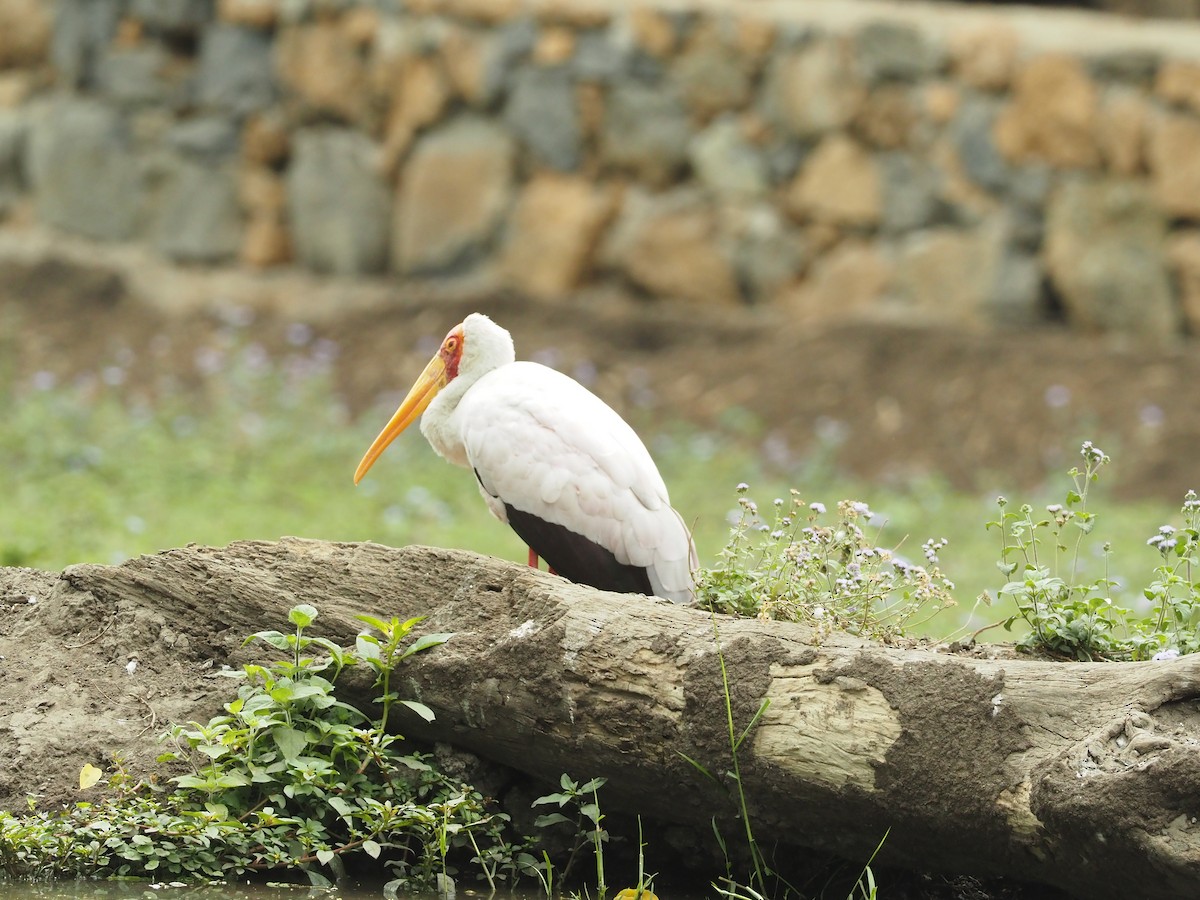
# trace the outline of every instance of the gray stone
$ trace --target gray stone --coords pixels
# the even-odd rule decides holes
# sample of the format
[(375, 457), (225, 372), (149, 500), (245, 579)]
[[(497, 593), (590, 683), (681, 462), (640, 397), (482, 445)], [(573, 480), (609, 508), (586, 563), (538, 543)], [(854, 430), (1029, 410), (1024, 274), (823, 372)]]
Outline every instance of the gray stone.
[[(736, 217), (738, 226), (734, 247), (734, 263), (742, 289), (752, 302), (769, 301), (780, 290), (790, 284), (804, 271), (810, 259), (811, 251), (803, 236), (789, 226), (777, 209), (771, 204), (761, 203), (744, 210)], [(723, 214), (722, 219), (728, 220), (735, 217)]]
[(853, 120), (861, 107), (865, 96), (863, 85), (842, 42), (834, 39), (823, 39), (773, 54), (765, 75), (765, 82), (761, 92), (764, 112), (770, 120), (788, 132), (803, 139), (809, 139), (846, 126)]
[(1010, 212), (1011, 240), (1014, 247), (1030, 251), (1037, 251), (1041, 246), (1043, 241), (1045, 220), (1043, 208), (1018, 205), (1012, 205)]
[(118, 111), (94, 101), (69, 99), (59, 99), (40, 106), (34, 111), (25, 164), (35, 191), (36, 210), (41, 221), (72, 232), (103, 240), (120, 240), (130, 237), (133, 231), (139, 202), (139, 178), (126, 121)]
[(942, 69), (946, 60), (944, 48), (929, 42), (916, 27), (900, 23), (880, 21), (868, 24), (857, 33), (855, 40), (859, 68), (869, 82), (888, 80), (914, 81), (934, 75)]
[(131, 0), (129, 12), (132, 17), (142, 22), (150, 31), (176, 35), (197, 33), (215, 18), (215, 0)]
[(278, 7), (278, 21), (284, 25), (293, 25), (302, 23), (307, 21), (312, 17), (314, 4), (314, 0), (279, 0)]
[(606, 83), (613, 82), (628, 71), (631, 57), (631, 48), (617, 43), (609, 30), (589, 30), (579, 34), (574, 55), (570, 64), (573, 72), (578, 79)]
[(520, 16), (494, 29), (481, 32), (479, 38), (484, 44), (484, 67), (480, 101), (484, 107), (491, 107), (512, 90), (514, 81), (526, 70), (521, 64), (531, 55), (539, 34), (537, 24), (530, 16)]
[(628, 71), (629, 77), (649, 85), (659, 84), (666, 76), (666, 69), (663, 61), (640, 48), (634, 48), (629, 58)]
[(811, 147), (793, 138), (777, 136), (764, 147), (764, 153), (770, 184), (781, 184), (791, 181), (798, 172), (811, 151)]
[(582, 134), (574, 97), (574, 85), (568, 70), (561, 68), (523, 68), (516, 73), (504, 115), (506, 123), (539, 162), (562, 171), (572, 171), (578, 167), (582, 153)]
[(490, 119), (467, 115), (421, 137), (403, 169), (394, 217), (393, 266), (402, 273), (440, 273), (461, 271), (482, 255), (494, 240), (501, 223), (512, 204), (516, 145), (510, 134)]
[(28, 132), (28, 119), (23, 109), (0, 109), (0, 219), (11, 211), (12, 206), (26, 190), (27, 185), (23, 161)]
[(1053, 180), (1053, 170), (1045, 163), (1031, 163), (1012, 168), (1008, 182), (1008, 193), (1017, 206), (1037, 210), (1044, 208)]
[(1178, 334), (1181, 316), (1172, 295), (1164, 246), (1169, 223), (1148, 184), (1116, 179), (1077, 179), (1063, 183), (1050, 199), (1047, 215), (1045, 258), (1050, 277), (1070, 321), (1081, 329), (1159, 338)]
[(240, 248), (242, 226), (235, 181), (232, 166), (215, 167), (182, 159), (163, 187), (159, 208), (152, 230), (154, 247), (172, 260), (190, 263), (212, 263), (225, 262), (235, 258)]
[(58, 0), (55, 6), (54, 27), (50, 51), (51, 60), (59, 75), (61, 82), (70, 87), (90, 86), (94, 79), (99, 59), (111, 43), (122, 13), (123, 0)]
[(175, 88), (162, 76), (168, 57), (161, 44), (147, 43), (136, 47), (110, 50), (102, 55), (96, 69), (96, 84), (100, 94), (125, 106), (135, 106), (164, 103), (169, 100)]
[(272, 62), (271, 35), (251, 29), (229, 25), (214, 25), (205, 29), (202, 40), (197, 77), (197, 93), (200, 104), (226, 110), (240, 116), (265, 108), (276, 99), (277, 91)]
[(511, 67), (529, 55), (537, 42), (538, 34), (538, 25), (531, 16), (521, 16), (503, 24), (497, 31), (497, 53), (500, 60), (506, 67)]
[(671, 68), (671, 76), (680, 89), (689, 109), (705, 120), (719, 113), (743, 108), (751, 96), (751, 80), (746, 61), (735, 49), (718, 39), (711, 37), (698, 41), (675, 60)]
[(1107, 53), (1090, 61), (1089, 69), (1094, 77), (1102, 81), (1119, 81), (1145, 87), (1151, 86), (1154, 82), (1161, 60), (1160, 54), (1147, 50), (1126, 50)]
[(666, 86), (652, 86), (629, 80), (616, 85), (610, 94), (601, 142), (601, 157), (610, 165), (635, 172), (641, 178), (655, 185), (667, 184), (686, 165), (688, 148), (692, 135), (689, 119), (677, 94)]
[(937, 170), (927, 162), (902, 152), (882, 154), (878, 161), (883, 178), (883, 206), (882, 227), (886, 232), (902, 232), (926, 227), (936, 222), (944, 212), (940, 199), (940, 180)]
[(966, 174), (975, 184), (992, 191), (1002, 191), (1009, 182), (1009, 167), (992, 140), (992, 128), (997, 112), (996, 103), (978, 95), (967, 95), (950, 129), (951, 136)]
[(166, 134), (165, 141), (172, 148), (195, 159), (215, 162), (232, 157), (238, 152), (240, 137), (238, 128), (232, 120), (221, 116), (209, 115), (175, 124)]
[(293, 157), (287, 176), (287, 191), (297, 259), (314, 271), (349, 275), (381, 272), (387, 268), (392, 198), (390, 189), (377, 170), (377, 148), (365, 135), (348, 129), (332, 128), (315, 128), (297, 132), (293, 140)]
[(1044, 322), (1042, 287), (1043, 272), (1039, 260), (1033, 254), (1010, 249), (999, 258), (990, 294), (985, 299), (985, 313), (991, 322), (1006, 326), (1032, 326)]
[(765, 194), (768, 186), (767, 164), (761, 152), (746, 140), (736, 119), (730, 115), (717, 120), (693, 138), (689, 150), (692, 167), (700, 181), (713, 193), (722, 197), (757, 197)]

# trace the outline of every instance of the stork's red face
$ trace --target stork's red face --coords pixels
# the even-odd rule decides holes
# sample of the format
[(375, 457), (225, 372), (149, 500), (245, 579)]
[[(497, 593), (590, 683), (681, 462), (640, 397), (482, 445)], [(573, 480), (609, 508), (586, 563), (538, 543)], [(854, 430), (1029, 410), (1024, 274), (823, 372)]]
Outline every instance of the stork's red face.
[(461, 323), (448, 333), (438, 352), (431, 360), (412, 387), (396, 412), (374, 441), (359, 464), (354, 476), (355, 484), (359, 483), (374, 463), (395, 438), (422, 414), (439, 391), (458, 375), (465, 340)]

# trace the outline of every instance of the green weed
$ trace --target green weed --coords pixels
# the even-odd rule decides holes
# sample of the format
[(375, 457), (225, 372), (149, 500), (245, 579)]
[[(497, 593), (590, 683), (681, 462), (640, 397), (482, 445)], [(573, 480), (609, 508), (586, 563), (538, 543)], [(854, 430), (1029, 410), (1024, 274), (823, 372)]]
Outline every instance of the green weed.
[(952, 596), (955, 585), (938, 567), (938, 553), (948, 542), (930, 539), (922, 545), (924, 564), (913, 564), (895, 550), (879, 546), (879, 529), (870, 527), (874, 515), (865, 502), (841, 501), (831, 518), (822, 502), (805, 503), (794, 489), (787, 500), (775, 498), (770, 520), (762, 519), (757, 503), (747, 496), (748, 484), (738, 485), (740, 511), (716, 566), (701, 571), (697, 580), (697, 597), (702, 606), (715, 612), (807, 623), (824, 632), (839, 630), (885, 640), (907, 633), (919, 625), (918, 616), (928, 617), (957, 604)]
[(1104, 573), (1088, 578), (1080, 576), (1081, 550), (1096, 528), (1098, 516), (1087, 508), (1089, 491), (1111, 459), (1089, 440), (1080, 447), (1084, 468), (1073, 467), (1068, 474), (1073, 482), (1062, 503), (1047, 504), (1044, 515), (1035, 515), (1032, 504), (1023, 504), (1017, 512), (1009, 512), (1007, 498), (997, 498), (1001, 516), (986, 526), (1001, 533), (999, 569), (1008, 580), (998, 592), (1015, 603), (1016, 613), (1001, 622), (1009, 630), (1019, 619), (1029, 628), (1017, 646), (1083, 660), (1164, 658), (1200, 650), (1196, 629), (1200, 615), (1200, 503), (1194, 491), (1187, 492), (1181, 511), (1182, 526), (1163, 525), (1145, 542), (1160, 553), (1161, 562), (1154, 570), (1155, 578), (1141, 593), (1152, 604), (1149, 616), (1114, 602), (1113, 589), (1119, 584), (1109, 573), (1107, 563), (1114, 549), (1111, 541), (1103, 542)]
[[(405, 640), (420, 618), (401, 623), (364, 617), (382, 636), (363, 635), (355, 652), (305, 633), (317, 616), (316, 608), (299, 604), (288, 613), (295, 632), (260, 631), (246, 640), (263, 642), (286, 654), (282, 659), (223, 673), (239, 682), (237, 696), (219, 717), (172, 727), (164, 738), (174, 745), (159, 761), (185, 765), (190, 771), (172, 778), (173, 790), (130, 780), (119, 764), (107, 780), (111, 795), (95, 803), (80, 803), (60, 813), (31, 811), (21, 818), (0, 812), (0, 871), (11, 877), (117, 876), (218, 879), (283, 869), (302, 869), (314, 884), (327, 884), (344, 873), (344, 858), (361, 854), (389, 865), (404, 888), (428, 887), (452, 874), (446, 857), (451, 849), (488, 843), (506, 827), (509, 817), (488, 809), (479, 793), (438, 773), (420, 753), (399, 753), (400, 737), (383, 729), (390, 708), (397, 702), (429, 719), (431, 711), (388, 690), (388, 675), (405, 659), (445, 641), (449, 636), (440, 634)], [(364, 662), (377, 671), (382, 717), (374, 721), (334, 697), (334, 684), (342, 669)], [(492, 856), (486, 873), (492, 882), (516, 875), (517, 862)]]

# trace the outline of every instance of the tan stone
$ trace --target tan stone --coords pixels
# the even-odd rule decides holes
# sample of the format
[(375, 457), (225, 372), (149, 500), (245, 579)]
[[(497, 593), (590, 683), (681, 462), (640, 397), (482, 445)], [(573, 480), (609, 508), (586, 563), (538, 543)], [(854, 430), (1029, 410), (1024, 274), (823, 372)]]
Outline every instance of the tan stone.
[(532, 55), (533, 61), (537, 64), (547, 66), (559, 65), (570, 59), (575, 50), (575, 39), (574, 32), (569, 28), (562, 26), (551, 26), (542, 29), (535, 44)]
[(604, 88), (599, 84), (591, 82), (578, 82), (575, 87), (576, 107), (579, 114), (580, 126), (583, 134), (590, 137), (598, 136), (603, 129), (605, 110), (605, 95)]
[(800, 220), (810, 219), (843, 226), (866, 227), (877, 225), (882, 215), (882, 189), (880, 173), (870, 155), (856, 142), (842, 134), (834, 134), (822, 141), (794, 179), (787, 192), (786, 203), (788, 212)]
[(1146, 98), (1137, 90), (1126, 88), (1113, 88), (1108, 91), (1104, 99), (1097, 124), (1097, 139), (1107, 168), (1116, 174), (1131, 175), (1143, 170), (1145, 158), (1145, 146), (1148, 116)]
[(963, 165), (956, 142), (950, 136), (944, 135), (932, 143), (929, 152), (929, 160), (942, 177), (940, 192), (945, 201), (967, 214), (970, 220), (979, 221), (1003, 209), (1003, 202), (974, 182), (968, 175)]
[(1040, 161), (1063, 167), (1095, 167), (1100, 159), (1094, 136), (1098, 105), (1097, 89), (1078, 58), (1051, 54), (1036, 58), (1021, 70), (1014, 85), (1013, 98), (997, 118), (993, 133), (998, 149), (1011, 162), (1020, 164)]
[(0, 68), (14, 68), (35, 66), (46, 61), (52, 29), (52, 5), (40, 0), (0, 0)]
[(959, 90), (955, 85), (945, 82), (934, 82), (927, 85), (922, 92), (922, 101), (925, 112), (929, 119), (935, 124), (943, 125), (949, 123), (957, 113), (961, 99)]
[(249, 117), (243, 128), (241, 139), (242, 155), (248, 162), (270, 166), (278, 165), (286, 159), (290, 152), (290, 138), (286, 122), (279, 115), (261, 114)]
[(367, 82), (365, 64), (357, 46), (335, 21), (320, 21), (282, 30), (276, 42), (277, 67), (281, 81), (294, 92), (314, 111), (328, 113), (347, 121), (358, 122), (365, 113), (367, 101)]
[(1200, 121), (1190, 115), (1174, 113), (1160, 115), (1150, 129), (1149, 158), (1155, 190), (1159, 204), (1171, 215), (1195, 219), (1200, 217)]
[(950, 37), (949, 48), (952, 69), (962, 81), (975, 88), (992, 91), (1002, 91), (1009, 86), (1015, 68), (1019, 47), (1019, 37), (1014, 29), (1000, 21), (992, 21), (985, 26), (957, 32)]
[(626, 270), (632, 280), (655, 295), (707, 303), (736, 304), (740, 299), (732, 264), (718, 245), (719, 224), (715, 211), (710, 208), (699, 208), (695, 210), (670, 213), (657, 218), (652, 227), (645, 230), (640, 241), (632, 247), (627, 260)]
[(811, 137), (844, 127), (855, 118), (865, 97), (866, 91), (855, 69), (849, 46), (842, 40), (827, 39), (816, 42), (796, 51), (779, 54), (768, 68), (765, 91), (769, 108), (778, 121), (801, 137)]
[(748, 143), (758, 146), (765, 146), (770, 140), (774, 133), (771, 123), (764, 118), (760, 111), (751, 109), (742, 113), (737, 117), (742, 136)]
[(870, 92), (854, 121), (854, 131), (870, 144), (885, 149), (895, 149), (906, 145), (911, 131), (917, 120), (917, 114), (910, 99), (909, 89), (902, 85), (884, 84)]
[(379, 32), (380, 24), (380, 16), (377, 10), (363, 6), (357, 6), (350, 9), (341, 19), (341, 28), (347, 39), (355, 46), (361, 48), (369, 47), (374, 43)]
[(139, 20), (127, 17), (120, 20), (117, 25), (116, 31), (113, 37), (113, 47), (120, 49), (128, 49), (136, 47), (141, 44), (144, 36), (144, 24)]
[(251, 218), (246, 224), (239, 256), (242, 263), (255, 268), (263, 268), (286, 264), (293, 259), (290, 235), (287, 228), (277, 217), (269, 216)]
[(440, 4), (442, 13), (466, 20), (489, 25), (498, 25), (510, 21), (522, 11), (523, 4), (522, 0), (443, 0)]
[(737, 304), (741, 299), (728, 245), (722, 230), (722, 220), (717, 210), (701, 192), (683, 189), (652, 195), (634, 187), (624, 194), (620, 216), (614, 224), (603, 247), (602, 264), (624, 274), (633, 283), (657, 297), (670, 297), (704, 303)]
[(249, 165), (243, 167), (238, 174), (238, 197), (241, 207), (253, 218), (273, 216), (281, 219), (285, 213), (287, 202), (287, 194), (285, 182), (276, 171), (261, 165)]
[(1189, 107), (1195, 111), (1200, 112), (1200, 63), (1177, 60), (1167, 60), (1159, 68), (1155, 84), (1155, 93), (1167, 102)]
[(398, 88), (393, 97), (386, 127), (383, 154), (384, 171), (392, 172), (411, 144), (418, 132), (440, 118), (449, 99), (449, 89), (435, 58), (414, 56), (405, 59)]
[(1169, 266), (1174, 274), (1179, 287), (1180, 299), (1185, 322), (1188, 332), (1193, 335), (1200, 334), (1200, 229), (1187, 229), (1170, 235), (1167, 242), (1167, 255)]
[(897, 296), (915, 315), (942, 323), (975, 324), (984, 322), (1004, 244), (997, 229), (982, 227), (972, 230), (941, 228), (914, 233), (904, 243), (897, 263), (895, 282)]
[(466, 116), (425, 135), (420, 140), (403, 168), (393, 223), (393, 264), (403, 273), (447, 270), (491, 239), (510, 203), (516, 148), (507, 132), (486, 119)]
[(662, 13), (647, 7), (636, 7), (629, 12), (629, 24), (634, 44), (654, 57), (668, 57), (675, 49), (677, 38), (675, 28), (670, 19)]
[(280, 0), (219, 0), (217, 10), (219, 19), (229, 23), (264, 30), (274, 28), (278, 20)]
[(572, 0), (543, 0), (536, 11), (539, 21), (568, 26), (578, 30), (603, 27), (608, 25), (612, 18), (612, 11), (601, 5), (590, 7)]
[(851, 239), (839, 244), (830, 252), (819, 257), (804, 280), (781, 295), (780, 301), (800, 322), (830, 322), (861, 318), (880, 302), (892, 281), (894, 266), (875, 245), (865, 240)]
[(765, 58), (770, 52), (776, 39), (778, 30), (776, 23), (763, 18), (744, 16), (737, 20), (735, 26), (735, 45), (741, 56), (756, 62)]
[(16, 70), (12, 71), (0, 72), (0, 109), (11, 109), (22, 105), (32, 93), (34, 88), (34, 80), (32, 74), (29, 70)]
[(602, 233), (613, 212), (613, 192), (596, 187), (586, 178), (556, 174), (534, 176), (521, 195), (509, 226), (509, 237), (503, 256), (503, 269), (507, 282), (530, 295), (544, 298), (559, 297), (577, 287), (587, 273)]
[(472, 105), (480, 105), (486, 100), (485, 89), (486, 60), (482, 41), (475, 31), (452, 26), (445, 36), (440, 46), (443, 69), (450, 85), (456, 93)]

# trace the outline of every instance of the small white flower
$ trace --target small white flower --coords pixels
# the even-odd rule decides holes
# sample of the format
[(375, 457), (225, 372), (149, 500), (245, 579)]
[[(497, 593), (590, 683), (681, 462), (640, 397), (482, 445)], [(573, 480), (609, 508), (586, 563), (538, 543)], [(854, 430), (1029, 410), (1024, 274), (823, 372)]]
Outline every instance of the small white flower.
[(826, 513), (826, 508), (824, 504), (819, 502), (814, 502), (810, 504), (810, 508), (813, 512), (818, 514), (818, 515)]

